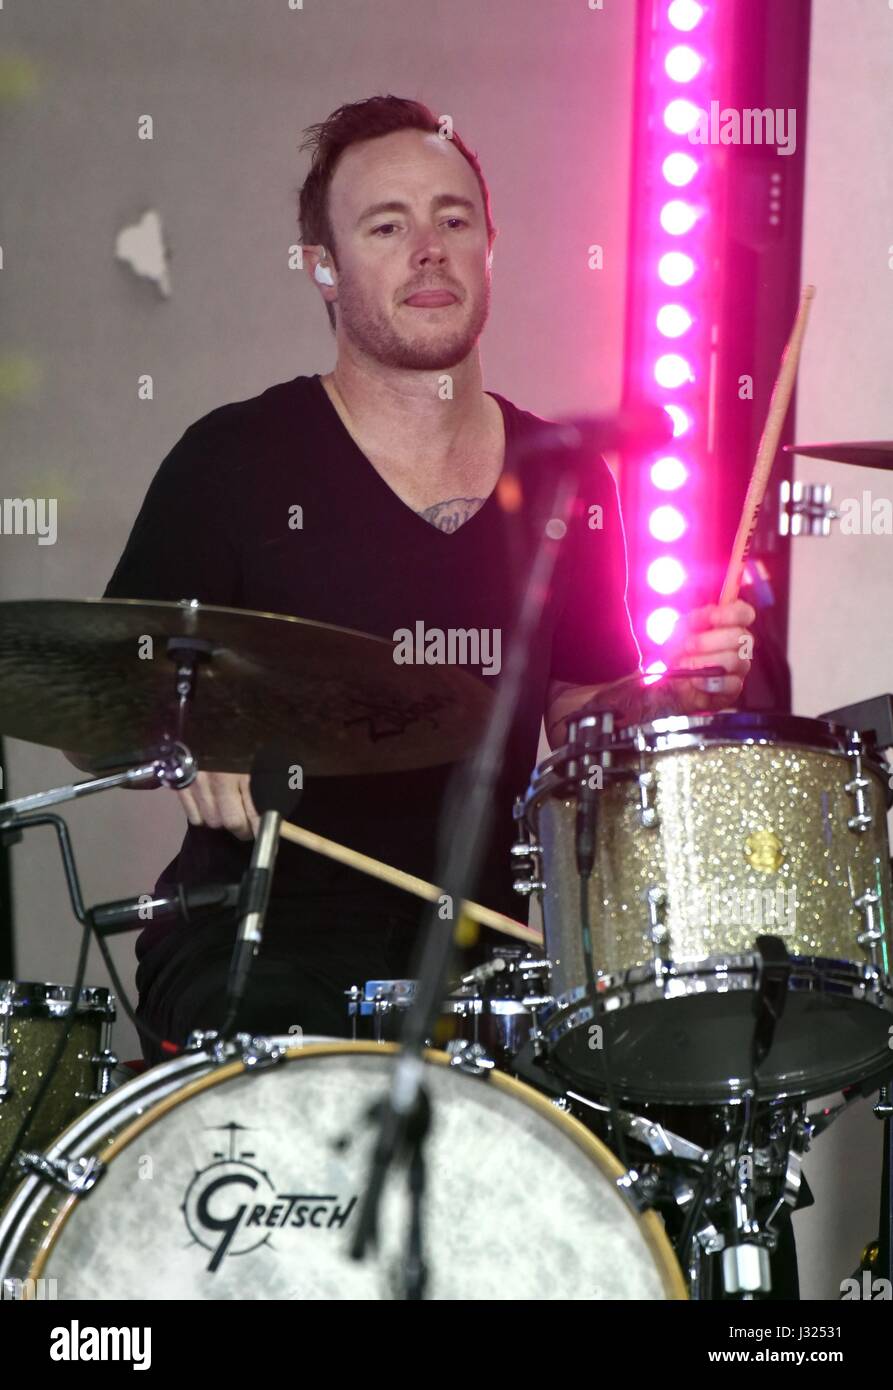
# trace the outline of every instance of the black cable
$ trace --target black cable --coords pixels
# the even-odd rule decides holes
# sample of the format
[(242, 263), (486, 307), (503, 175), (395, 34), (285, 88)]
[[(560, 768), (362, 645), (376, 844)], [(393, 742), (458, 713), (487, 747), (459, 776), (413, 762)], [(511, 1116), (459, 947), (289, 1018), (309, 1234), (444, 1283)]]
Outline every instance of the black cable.
[(126, 1015), (140, 1035), (154, 1044), (159, 1051), (170, 1057), (178, 1056), (183, 1050), (182, 1046), (170, 1041), (157, 1032), (137, 1014), (130, 1001), (114, 962), (103, 934), (94, 924), (92, 914), (87, 912), (88, 924), (92, 930), (114, 989), (116, 1002), (120, 1002)]
[(8, 1152), (0, 1165), (0, 1188), (10, 1174), (54, 1079), (79, 1014), (80, 997), (84, 986), (91, 934), (95, 937), (119, 1002), (139, 1033), (149, 1039), (166, 1055), (175, 1056), (183, 1049), (163, 1037), (137, 1016), (125, 991), (103, 935), (96, 926), (91, 914), (84, 906), (67, 825), (59, 815), (40, 813), (16, 817), (15, 821), (4, 828), (20, 831), (42, 825), (50, 825), (55, 829), (73, 911), (83, 930), (72, 992), (71, 1007), (42, 1079), (24, 1115)]

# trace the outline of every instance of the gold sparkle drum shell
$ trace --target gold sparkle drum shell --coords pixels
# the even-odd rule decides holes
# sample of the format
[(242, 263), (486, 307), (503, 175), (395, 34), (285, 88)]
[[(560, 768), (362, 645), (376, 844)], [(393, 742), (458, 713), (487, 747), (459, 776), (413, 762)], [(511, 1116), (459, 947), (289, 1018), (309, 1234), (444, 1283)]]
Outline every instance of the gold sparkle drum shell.
[[(719, 1104), (740, 1096), (750, 1082), (759, 935), (779, 936), (793, 961), (781, 1022), (757, 1080), (760, 1096), (818, 1096), (889, 1068), (893, 1015), (890, 972), (891, 887), (887, 828), (888, 772), (871, 740), (820, 720), (732, 713), (698, 718), (675, 717), (610, 735), (599, 734), (593, 720), (580, 720), (575, 740), (536, 769), (523, 811), (532, 851), (532, 887), (541, 899), (555, 1006), (545, 1027), (555, 1063), (577, 1083), (603, 1089), (606, 1056), (618, 1092), (634, 1100)], [(575, 841), (581, 777), (595, 787), (597, 855), (588, 897), (594, 973), (600, 1008), (592, 1010), (582, 939)]]
[[(109, 1091), (111, 1073), (117, 1060), (109, 1048), (115, 1015), (114, 1000), (108, 988), (82, 987), (72, 1018), (74, 991), (71, 986), (35, 981), (0, 981), (0, 1166), (7, 1160), (21, 1125), (49, 1068), (63, 1032), (70, 1029), (46, 1095), (32, 1120), (25, 1141), (27, 1150), (42, 1150), (78, 1115)], [(18, 1183), (22, 1174), (16, 1166), (0, 1187), (0, 1206)]]
[[(28, 1290), (49, 1285), (56, 1299), (231, 1299), (374, 1300), (400, 1297), (408, 1209), (405, 1171), (394, 1170), (380, 1209), (378, 1254), (359, 1264), (347, 1254), (368, 1170), (373, 1135), (368, 1111), (390, 1085), (397, 1050), (388, 1044), (330, 1043), (293, 1048), (269, 1064), (250, 1068), (241, 1059), (217, 1064), (194, 1057), (166, 1064), (122, 1087), (53, 1149), (62, 1161), (100, 1159), (102, 1175), (83, 1196), (69, 1195), (32, 1177), (0, 1224), (0, 1277)], [(685, 1299), (684, 1281), (658, 1216), (636, 1212), (616, 1186), (622, 1171), (615, 1157), (581, 1125), (524, 1084), (497, 1072), (475, 1077), (461, 1071), (442, 1053), (428, 1053), (424, 1073), (433, 1118), (427, 1146), (423, 1230), (429, 1299), (500, 1300)]]

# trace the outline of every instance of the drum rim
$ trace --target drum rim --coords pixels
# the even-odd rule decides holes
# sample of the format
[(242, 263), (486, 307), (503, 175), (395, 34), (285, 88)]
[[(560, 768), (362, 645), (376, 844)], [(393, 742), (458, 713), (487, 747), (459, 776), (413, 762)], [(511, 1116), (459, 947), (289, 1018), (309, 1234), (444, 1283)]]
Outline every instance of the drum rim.
[[(760, 727), (753, 719), (728, 715), (673, 716), (644, 725), (626, 727), (612, 735), (608, 743), (592, 746), (592, 750), (649, 758), (678, 753), (720, 748), (771, 747), (846, 759), (853, 755), (844, 738), (851, 732), (829, 722), (798, 716), (774, 716), (774, 724), (787, 726), (773, 733), (773, 717), (758, 716), (767, 722)], [(542, 801), (555, 797), (570, 801), (576, 793), (566, 769), (569, 763), (584, 751), (581, 743), (568, 742), (553, 751), (534, 768), (524, 799), (524, 814), (530, 816)], [(861, 755), (863, 768), (874, 775), (884, 790), (889, 810), (893, 795), (888, 786), (889, 768), (873, 739), (867, 737)], [(810, 725), (829, 731), (825, 740), (795, 738), (792, 726)], [(613, 769), (617, 783), (636, 774), (631, 764)], [(734, 718), (739, 718), (738, 731), (753, 730), (749, 736), (734, 737), (735, 726), (720, 723)], [(637, 748), (635, 741), (636, 731), (653, 740), (644, 749)], [(588, 717), (581, 725), (593, 724), (593, 717)], [(610, 786), (610, 771), (605, 782)]]
[[(595, 1165), (603, 1176), (609, 1178), (617, 1200), (623, 1203), (644, 1237), (646, 1245), (655, 1263), (667, 1301), (688, 1301), (688, 1292), (682, 1271), (660, 1218), (655, 1211), (637, 1212), (627, 1201), (616, 1182), (626, 1173), (617, 1157), (578, 1120), (555, 1107), (548, 1098), (531, 1086), (505, 1073), (493, 1070), (478, 1079), (529, 1105), (566, 1135)], [(237, 1059), (211, 1069), (164, 1096), (129, 1123), (102, 1152), (103, 1162), (107, 1164), (139, 1137), (149, 1126), (179, 1104), (204, 1090), (252, 1070), (243, 1059)], [(348, 1055), (394, 1055), (402, 1051), (397, 1044), (345, 1040), (340, 1042), (299, 1045), (287, 1050), (281, 1061), (296, 1061), (309, 1057)], [(39, 1241), (26, 1278), (35, 1281), (41, 1277), (55, 1244), (80, 1198), (75, 1194), (68, 1194)], [(426, 1063), (451, 1067), (449, 1054), (431, 1049), (424, 1052)]]
[[(859, 984), (875, 986), (853, 1002), (893, 1014), (893, 994), (889, 988), (890, 980), (871, 966), (834, 958), (813, 956), (795, 956), (789, 992), (794, 995), (813, 992), (829, 997), (842, 997)], [(717, 985), (723, 974), (734, 981), (753, 979), (756, 958), (752, 952), (733, 955), (718, 953), (696, 961), (679, 962), (681, 984), (696, 976), (703, 980), (703, 990), (682, 990), (676, 998), (693, 999), (708, 994), (754, 992), (735, 983), (731, 989), (721, 990)], [(577, 985), (555, 998), (553, 1011), (543, 1020), (543, 1032), (553, 1048), (600, 1015), (592, 1007), (585, 985)], [(608, 982), (603, 997), (611, 999), (615, 1006), (606, 1013), (620, 1015), (639, 1006), (673, 1002), (673, 998), (662, 996), (652, 974), (631, 982), (629, 975), (649, 968), (636, 966), (600, 978)], [(836, 1088), (827, 1084), (827, 1074), (822, 1084), (815, 1076), (804, 1078), (804, 1084), (774, 1093), (776, 1099), (814, 1099)], [(858, 1084), (881, 1068), (879, 1059), (867, 1070), (852, 1073), (850, 1084)], [(851, 976), (829, 990), (827, 977), (832, 971)], [(748, 1084), (742, 1079), (740, 1091), (729, 1093), (728, 1102), (740, 1101)], [(685, 1103), (708, 1105), (728, 1103), (706, 1097)], [(676, 1103), (664, 1094), (662, 1098), (669, 1103)], [(714, 965), (722, 961), (722, 970)]]
[[(867, 752), (877, 747), (876, 740), (870, 731), (856, 731), (835, 722), (815, 717), (766, 711), (734, 711), (681, 715), (669, 715), (638, 725), (625, 726), (609, 736), (612, 747), (621, 746), (632, 740), (638, 732), (659, 737), (671, 737), (677, 734), (692, 734), (698, 731), (726, 730), (729, 735), (750, 729), (763, 735), (769, 741), (791, 742), (797, 745), (808, 746), (817, 738), (819, 748), (829, 744), (843, 752), (850, 744), (854, 733), (859, 732)], [(591, 728), (597, 723), (599, 716), (589, 715), (577, 721), (578, 727)], [(721, 741), (740, 741), (735, 738)], [(803, 738), (796, 736), (801, 731)]]
[[(63, 1017), (69, 1011), (73, 998), (73, 985), (53, 982), (17, 979), (0, 979), (0, 1016), (22, 1015)], [(112, 990), (106, 986), (82, 986), (79, 994), (76, 1012), (85, 1016), (96, 1014), (114, 1018), (116, 1002)], [(26, 990), (35, 995), (34, 999), (24, 1000), (16, 996), (18, 990)], [(48, 991), (59, 991), (61, 998), (49, 998)]]

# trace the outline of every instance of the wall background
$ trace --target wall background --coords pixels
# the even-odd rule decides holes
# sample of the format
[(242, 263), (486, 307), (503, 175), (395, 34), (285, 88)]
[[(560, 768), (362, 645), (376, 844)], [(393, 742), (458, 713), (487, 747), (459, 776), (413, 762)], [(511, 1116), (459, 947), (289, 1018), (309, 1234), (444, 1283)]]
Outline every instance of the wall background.
[[(0, 15), (0, 54), (24, 64), (12, 86), (34, 88), (12, 101), (8, 66), (0, 92), (0, 160), (5, 171), (0, 346), (1, 495), (59, 498), (59, 543), (38, 548), (33, 538), (0, 536), (0, 592), (5, 599), (100, 595), (157, 464), (190, 422), (222, 402), (254, 395), (276, 380), (330, 368), (334, 351), (323, 311), (302, 275), (287, 268), (297, 190), (307, 165), (298, 148), (301, 130), (343, 102), (386, 90), (417, 97), (449, 115), (483, 159), (497, 224), (493, 315), (483, 343), (487, 386), (542, 414), (611, 408), (620, 390), (633, 21), (633, 0), (607, 0), (601, 12), (575, 0), (520, 6), (513, 0), (348, 0), (291, 11), (284, 0), (84, 0), (75, 8), (40, 0), (8, 0)], [(815, 0), (804, 274), (819, 287), (800, 375), (798, 431), (800, 438), (889, 438), (889, 365), (893, 334), (889, 248), (893, 240), (893, 11), (878, 0)], [(796, 709), (810, 714), (893, 686), (886, 616), (893, 598), (889, 537), (840, 537), (796, 544), (791, 635)], [(806, 1170), (819, 1202), (796, 1220), (805, 1296), (832, 1297), (875, 1230), (880, 1127), (863, 1103), (820, 1140)], [(87, 901), (146, 891), (179, 844), (183, 820), (171, 793), (112, 793), (67, 810)], [(55, 845), (43, 830), (12, 852), (18, 978), (66, 980), (73, 974), (77, 941)], [(167, 301), (113, 258), (115, 234), (151, 207), (160, 211), (171, 256), (172, 297)], [(74, 780), (71, 768), (57, 752), (10, 741), (9, 796)], [(803, 462), (798, 476), (834, 481), (837, 496), (893, 493), (884, 476)], [(115, 958), (130, 983), (133, 937), (114, 941)], [(136, 1056), (138, 1045), (126, 1020), (117, 1030), (120, 1055)], [(589, 271), (586, 252), (593, 241), (605, 246), (605, 270)], [(139, 401), (136, 380), (144, 372), (154, 376), (154, 400)], [(153, 141), (137, 139), (138, 117), (154, 117)], [(89, 981), (107, 982), (95, 959)]]

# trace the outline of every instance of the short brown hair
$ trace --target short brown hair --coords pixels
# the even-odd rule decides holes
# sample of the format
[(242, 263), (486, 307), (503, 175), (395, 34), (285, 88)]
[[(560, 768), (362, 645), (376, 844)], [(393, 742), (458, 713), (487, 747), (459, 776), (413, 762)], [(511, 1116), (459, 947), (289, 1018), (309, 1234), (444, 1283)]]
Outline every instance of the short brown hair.
[[(441, 133), (442, 123), (426, 105), (421, 102), (392, 95), (380, 95), (340, 106), (325, 120), (308, 128), (300, 148), (312, 151), (311, 168), (299, 192), (299, 227), (302, 244), (325, 244), (334, 262), (336, 253), (328, 206), (329, 187), (339, 158), (349, 145), (406, 129), (415, 129), (430, 133)], [(496, 230), (492, 220), (489, 191), (476, 155), (454, 131), (449, 137), (474, 170), (481, 192), (486, 218), (488, 238), (492, 243)], [(335, 327), (334, 306), (328, 302), (326, 306), (333, 331)]]

